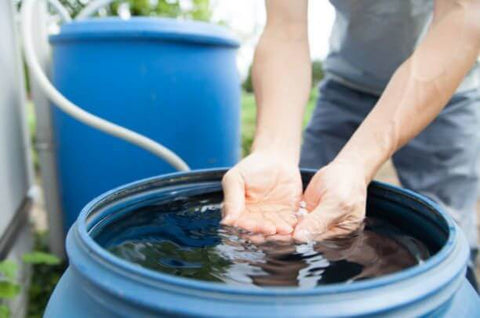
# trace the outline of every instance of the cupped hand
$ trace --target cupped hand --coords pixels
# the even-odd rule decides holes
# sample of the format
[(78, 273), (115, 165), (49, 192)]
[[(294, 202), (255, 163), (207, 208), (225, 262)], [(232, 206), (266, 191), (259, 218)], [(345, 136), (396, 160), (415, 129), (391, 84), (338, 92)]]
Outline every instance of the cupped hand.
[(222, 183), (224, 194), (223, 219), (222, 224), (242, 228), (250, 232), (271, 235), (279, 234), (280, 235), (291, 234), (297, 221), (296, 215), (302, 196), (302, 183), (300, 173), (296, 163), (287, 161), (279, 155), (266, 152), (253, 152), (225, 174)]
[(304, 198), (308, 214), (301, 218), (295, 228), (293, 235), (295, 240), (304, 242), (313, 240), (318, 241), (331, 237), (337, 236), (346, 235), (357, 229), (362, 223), (365, 216), (366, 204), (367, 181), (362, 171), (350, 163), (342, 163), (334, 161), (317, 172), (310, 182), (304, 194)]

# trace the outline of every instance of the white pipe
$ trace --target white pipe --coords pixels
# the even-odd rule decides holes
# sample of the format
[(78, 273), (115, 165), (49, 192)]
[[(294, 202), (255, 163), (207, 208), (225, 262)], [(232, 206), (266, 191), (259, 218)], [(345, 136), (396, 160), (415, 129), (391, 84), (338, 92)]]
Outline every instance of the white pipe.
[[(51, 116), (52, 110), (50, 101), (34, 78), (29, 77), (30, 87), (35, 113), (36, 120), (35, 131), (35, 149), (37, 150), (42, 180), (43, 195), (45, 207), (48, 214), (48, 244), (50, 251), (62, 259), (65, 259), (65, 248), (64, 243), (65, 235), (64, 222), (64, 217), (61, 206), (58, 179), (57, 163), (53, 146), (53, 141), (52, 120)], [(43, 1), (36, 1), (34, 7), (35, 14), (32, 23), (35, 32), (34, 47), (37, 59), (43, 71), (48, 73), (50, 69), (50, 49), (48, 41), (48, 25), (49, 17), (47, 9), (47, 2)]]
[(64, 6), (57, 0), (48, 0), (49, 4), (52, 5), (61, 17), (64, 22), (71, 22), (71, 20), (72, 20), (70, 15)]
[(181, 171), (187, 171), (191, 169), (188, 166), (180, 157), (170, 150), (151, 139), (147, 137), (96, 116), (84, 110), (70, 101), (59, 92), (53, 85), (43, 71), (36, 56), (33, 44), (32, 31), (32, 20), (34, 4), (36, 0), (25, 0), (22, 7), (21, 17), (22, 23), (22, 34), (25, 58), (31, 73), (37, 81), (42, 89), (52, 102), (66, 113), (83, 123), (116, 137), (118, 137), (147, 150), (168, 162), (172, 166)]
[(81, 20), (89, 17), (101, 8), (113, 2), (113, 0), (95, 0), (91, 2), (84, 8), (79, 12), (75, 19), (77, 20)]

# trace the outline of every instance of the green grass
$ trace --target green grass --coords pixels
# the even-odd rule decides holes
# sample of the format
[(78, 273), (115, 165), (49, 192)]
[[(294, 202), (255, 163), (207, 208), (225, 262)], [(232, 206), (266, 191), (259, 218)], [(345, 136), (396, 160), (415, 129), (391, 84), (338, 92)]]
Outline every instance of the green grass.
[[(250, 151), (253, 140), (255, 131), (256, 111), (256, 106), (255, 99), (252, 93), (242, 92), (242, 111), (241, 115), (242, 143), (242, 153), (245, 157)], [(311, 92), (309, 100), (306, 108), (304, 122), (304, 127), (308, 122), (312, 114), (318, 94), (318, 90), (314, 87)]]

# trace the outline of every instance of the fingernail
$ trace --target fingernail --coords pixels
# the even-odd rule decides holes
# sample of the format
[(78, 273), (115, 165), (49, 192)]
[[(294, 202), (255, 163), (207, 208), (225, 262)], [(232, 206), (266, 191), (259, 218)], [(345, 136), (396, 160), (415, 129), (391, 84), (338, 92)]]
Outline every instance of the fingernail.
[(307, 230), (303, 230), (303, 229), (295, 232), (295, 235), (294, 235), (297, 240), (304, 241), (309, 241), (310, 239), (310, 234)]

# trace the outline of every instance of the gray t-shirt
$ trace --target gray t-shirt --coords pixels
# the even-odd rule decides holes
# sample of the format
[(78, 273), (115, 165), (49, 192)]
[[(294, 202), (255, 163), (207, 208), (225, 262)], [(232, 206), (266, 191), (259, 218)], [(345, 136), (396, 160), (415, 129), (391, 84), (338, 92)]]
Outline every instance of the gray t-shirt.
[[(324, 66), (327, 75), (332, 77), (353, 88), (379, 95), (384, 89), (397, 67), (411, 55), (420, 40), (425, 33), (431, 21), (433, 10), (433, 0), (330, 0), (336, 9), (336, 16), (330, 39), (330, 51), (325, 61)], [(477, 63), (464, 80), (458, 91), (466, 91), (480, 87), (480, 69)]]

